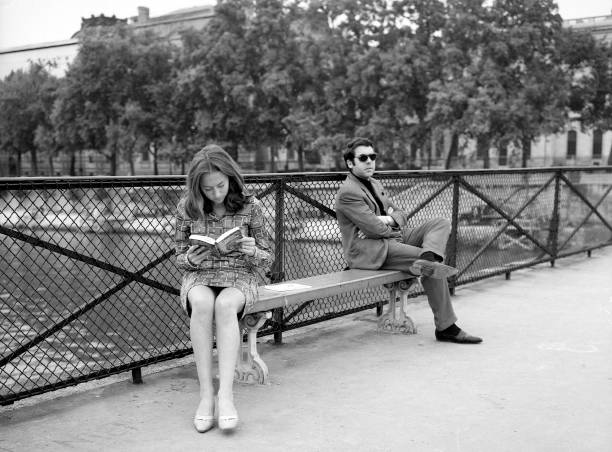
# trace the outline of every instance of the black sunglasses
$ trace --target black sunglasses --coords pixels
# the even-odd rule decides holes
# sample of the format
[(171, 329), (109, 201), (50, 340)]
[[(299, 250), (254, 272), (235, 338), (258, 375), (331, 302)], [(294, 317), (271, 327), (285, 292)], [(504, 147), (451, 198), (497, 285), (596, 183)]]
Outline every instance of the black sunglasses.
[(377, 154), (376, 153), (372, 153), (370, 154), (362, 154), (357, 157), (358, 160), (362, 162), (366, 162), (368, 159), (369, 158), (373, 161), (375, 161), (377, 156)]

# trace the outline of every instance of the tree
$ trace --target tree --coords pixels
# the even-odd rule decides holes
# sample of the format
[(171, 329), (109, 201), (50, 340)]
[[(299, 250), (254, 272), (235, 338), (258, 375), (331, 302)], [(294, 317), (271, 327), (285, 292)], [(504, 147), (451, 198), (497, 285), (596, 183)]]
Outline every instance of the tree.
[(60, 141), (78, 144), (97, 151), (104, 155), (110, 163), (110, 174), (115, 176), (117, 168), (117, 147), (112, 145), (107, 150), (108, 138), (108, 126), (117, 123), (122, 112), (122, 106), (128, 101), (131, 87), (129, 75), (133, 67), (132, 51), (129, 40), (129, 32), (125, 26), (117, 25), (104, 29), (86, 29), (82, 37), (78, 54), (65, 75), (65, 86), (56, 116), (56, 121), (63, 126), (59, 130), (62, 135)]
[[(154, 175), (159, 174), (158, 161), (162, 151), (168, 144), (173, 131), (172, 120), (168, 110), (173, 96), (171, 81), (174, 75), (173, 62), (173, 56), (175, 49), (168, 44), (163, 43), (150, 34), (134, 35), (134, 67), (131, 73), (132, 90), (130, 94), (130, 101), (125, 104), (123, 120), (139, 133), (142, 143), (153, 151)], [(126, 108), (131, 105), (132, 113)]]
[[(323, 137), (351, 136), (356, 134), (369, 136), (378, 143), (379, 148), (391, 150), (404, 146), (404, 152), (423, 145), (432, 127), (426, 120), (428, 86), (440, 71), (436, 66), (440, 49), (439, 29), (443, 24), (443, 4), (437, 1), (415, 0), (402, 0), (390, 2), (376, 0), (313, 2), (307, 19), (316, 18), (318, 39), (310, 39), (308, 49), (311, 55), (316, 48), (321, 72), (312, 71), (314, 84), (323, 87), (322, 95), (309, 97), (318, 99), (317, 107), (303, 110), (312, 112), (320, 125)], [(336, 142), (324, 139), (320, 142)]]
[(51, 122), (57, 144), (69, 157), (69, 175), (73, 176), (77, 175), (76, 160), (76, 156), (77, 152), (85, 148), (85, 142), (78, 126), (81, 119), (79, 106), (81, 105), (77, 97), (79, 92), (74, 85), (68, 82), (66, 78), (62, 78), (57, 91), (57, 98), (54, 104), (51, 116)]
[[(50, 129), (50, 110), (55, 98), (58, 82), (56, 78), (50, 75), (46, 68), (42, 64), (32, 63), (27, 71), (20, 70), (11, 72), (5, 79), (0, 82), (0, 147), (17, 160), (17, 173), (21, 176), (22, 155), (25, 151), (30, 153), (32, 175), (37, 176), (39, 172), (38, 167), (38, 156), (39, 146), (45, 144), (46, 140), (36, 141), (37, 129), (41, 128), (39, 132), (40, 137)], [(44, 148), (43, 151), (53, 152), (52, 146), (50, 149)]]
[[(172, 49), (169, 45), (161, 43), (151, 33), (136, 33), (122, 24), (107, 28), (86, 30), (82, 38), (78, 55), (66, 73), (65, 84), (55, 117), (61, 137), (60, 141), (94, 149), (106, 157), (110, 164), (110, 174), (115, 176), (122, 153), (119, 143), (137, 142), (139, 137), (145, 137), (156, 151), (160, 148), (168, 128), (166, 109), (170, 99), (170, 80), (172, 72)], [(155, 172), (157, 175), (157, 158), (154, 159)], [(121, 137), (122, 134), (132, 134), (132, 137)], [(131, 148), (127, 155), (132, 157)]]
[(603, 41), (596, 40), (590, 33), (566, 29), (563, 34), (561, 44), (561, 52), (563, 56), (563, 66), (568, 72), (571, 82), (568, 104), (569, 110), (579, 117), (583, 126), (608, 130), (612, 129), (612, 62), (612, 46)]
[(492, 146), (502, 146), (513, 143), (523, 147), (523, 165), (526, 166), (526, 158), (531, 141), (539, 134), (553, 132), (561, 128), (567, 120), (566, 101), (569, 80), (560, 63), (559, 43), (562, 30), (561, 20), (552, 1), (495, 1), (491, 7), (485, 7), (480, 0), (457, 0), (449, 3), (448, 25), (445, 29), (444, 42), (443, 77), (432, 84), (430, 99), (430, 119), (448, 127), (453, 133), (465, 135), (476, 140), (478, 148), (483, 150), (485, 167), (488, 167), (488, 149)]
[(213, 140), (226, 146), (235, 158), (239, 144), (255, 151), (264, 146), (274, 148), (284, 141), (286, 133), (282, 120), (289, 114), (294, 98), (293, 82), (296, 77), (296, 46), (286, 9), (280, 0), (251, 1), (247, 0), (234, 0), (217, 4), (215, 15), (204, 32), (202, 45), (193, 48), (194, 39), (190, 36), (186, 41), (186, 50), (178, 77), (184, 92), (194, 93), (199, 102), (197, 111), (194, 115), (197, 129), (203, 141)]

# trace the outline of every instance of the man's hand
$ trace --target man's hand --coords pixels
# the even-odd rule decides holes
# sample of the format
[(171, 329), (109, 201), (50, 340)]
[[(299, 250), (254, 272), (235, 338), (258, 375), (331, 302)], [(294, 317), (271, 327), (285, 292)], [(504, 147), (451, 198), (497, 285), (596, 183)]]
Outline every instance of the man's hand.
[(396, 224), (395, 220), (392, 217), (388, 215), (384, 216), (378, 216), (379, 219), (384, 223), (390, 226), (395, 226)]

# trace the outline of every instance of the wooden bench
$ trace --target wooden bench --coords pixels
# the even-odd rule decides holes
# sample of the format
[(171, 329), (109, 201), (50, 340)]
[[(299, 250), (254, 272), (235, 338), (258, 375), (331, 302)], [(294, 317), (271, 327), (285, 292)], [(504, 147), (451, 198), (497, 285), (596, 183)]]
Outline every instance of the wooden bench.
[[(416, 334), (416, 329), (414, 323), (406, 314), (405, 307), (409, 289), (416, 279), (413, 275), (399, 271), (383, 270), (364, 270), (352, 269), (343, 271), (277, 283), (273, 286), (291, 283), (300, 284), (308, 287), (295, 290), (281, 292), (267, 289), (264, 285), (259, 287), (259, 300), (256, 304), (257, 311), (249, 313), (241, 322), (241, 331), (246, 331), (247, 341), (243, 342), (234, 378), (239, 382), (264, 384), (268, 382), (269, 375), (267, 366), (257, 351), (257, 333), (267, 319), (271, 318), (273, 309), (287, 307), (306, 302), (318, 298), (327, 297), (353, 291), (384, 285), (389, 290), (389, 301), (387, 311), (378, 318), (378, 329), (384, 332), (410, 334)], [(400, 306), (399, 314), (395, 312), (398, 299)]]

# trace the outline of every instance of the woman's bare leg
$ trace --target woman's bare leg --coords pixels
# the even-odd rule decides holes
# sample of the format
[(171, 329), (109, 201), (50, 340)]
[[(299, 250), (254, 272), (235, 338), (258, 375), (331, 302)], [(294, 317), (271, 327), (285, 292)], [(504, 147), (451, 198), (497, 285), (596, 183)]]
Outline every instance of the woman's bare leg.
[(214, 392), (212, 376), (212, 357), (213, 335), (213, 316), (215, 301), (215, 294), (209, 287), (203, 286), (196, 286), (191, 289), (188, 294), (188, 301), (191, 305), (190, 334), (196, 366), (200, 388), (200, 400), (196, 415), (212, 415), (214, 408)]
[(237, 315), (243, 307), (245, 300), (244, 294), (236, 288), (226, 288), (220, 292), (215, 301), (215, 311), (216, 333), (219, 367), (219, 389), (218, 393), (219, 411), (219, 416), (236, 416), (237, 413), (233, 403), (233, 382), (240, 344), (240, 335)]

